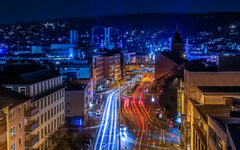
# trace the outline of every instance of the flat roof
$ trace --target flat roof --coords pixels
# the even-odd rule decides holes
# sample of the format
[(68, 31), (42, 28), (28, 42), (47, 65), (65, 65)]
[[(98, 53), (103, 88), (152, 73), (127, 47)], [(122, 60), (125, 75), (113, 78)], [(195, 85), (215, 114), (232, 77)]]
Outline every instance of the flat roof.
[(15, 65), (6, 68), (1, 72), (0, 73), (0, 83), (3, 84), (25, 84), (27, 85), (35, 83), (42, 81), (59, 76), (61, 75), (57, 71), (43, 67), (39, 66), (31, 65), (25, 65), (27, 66), (21, 65)]
[(20, 104), (26, 101), (31, 99), (31, 98), (24, 95), (16, 92), (10, 89), (8, 89), (4, 87), (0, 86), (0, 107), (1, 109), (8, 106), (12, 107)]
[(240, 86), (198, 86), (198, 90), (199, 88), (202, 92), (207, 93), (215, 93), (219, 92), (224, 93), (240, 93)]

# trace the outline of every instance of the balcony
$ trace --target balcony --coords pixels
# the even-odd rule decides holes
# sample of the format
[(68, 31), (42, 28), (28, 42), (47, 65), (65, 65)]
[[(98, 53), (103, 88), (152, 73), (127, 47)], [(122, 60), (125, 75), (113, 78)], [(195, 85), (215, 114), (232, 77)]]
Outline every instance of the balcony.
[(29, 125), (28, 123), (25, 129), (26, 132), (31, 132), (39, 126), (39, 121), (30, 121)]
[(31, 107), (31, 108), (25, 111), (25, 116), (27, 117), (31, 117), (39, 112), (39, 107)]
[(25, 145), (27, 146), (25, 147), (33, 147), (35, 143), (37, 143), (39, 140), (39, 135), (31, 135), (31, 139), (26, 141)]
[(206, 135), (203, 130), (198, 124), (196, 120), (194, 119), (193, 125), (196, 130), (196, 131), (204, 145), (207, 145), (207, 140), (205, 135)]

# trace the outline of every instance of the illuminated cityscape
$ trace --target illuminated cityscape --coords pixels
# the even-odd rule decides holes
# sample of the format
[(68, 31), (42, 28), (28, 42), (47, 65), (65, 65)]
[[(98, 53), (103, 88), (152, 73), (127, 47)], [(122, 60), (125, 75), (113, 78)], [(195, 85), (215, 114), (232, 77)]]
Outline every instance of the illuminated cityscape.
[(178, 0), (160, 1), (151, 0), (147, 2), (142, 0), (123, 1), (97, 0), (83, 1), (62, 0), (42, 1), (14, 0), (3, 2), (0, 10), (0, 150), (240, 150), (240, 38), (240, 2), (236, 0), (228, 1), (214, 0), (176, 1)]

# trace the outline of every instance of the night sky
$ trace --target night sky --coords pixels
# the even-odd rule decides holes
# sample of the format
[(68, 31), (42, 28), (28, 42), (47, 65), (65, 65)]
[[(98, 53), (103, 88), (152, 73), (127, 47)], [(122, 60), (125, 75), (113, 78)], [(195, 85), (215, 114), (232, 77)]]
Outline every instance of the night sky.
[(1, 0), (0, 11), (0, 23), (6, 22), (25, 21), (46, 19), (50, 19), (70, 17), (85, 17), (94, 16), (122, 14), (137, 13), (191, 13), (214, 12), (240, 12), (240, 0), (5, 0)]

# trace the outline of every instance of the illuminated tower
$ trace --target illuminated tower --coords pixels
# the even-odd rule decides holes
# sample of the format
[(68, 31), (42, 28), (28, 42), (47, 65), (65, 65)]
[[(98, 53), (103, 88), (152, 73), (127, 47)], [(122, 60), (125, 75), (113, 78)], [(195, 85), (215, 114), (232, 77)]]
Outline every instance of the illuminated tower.
[(75, 30), (70, 30), (70, 43), (73, 44), (77, 44), (78, 42), (78, 32)]
[(174, 37), (171, 44), (171, 50), (174, 55), (179, 55), (177, 56), (183, 57), (184, 51), (184, 44), (182, 39), (178, 30), (176, 30)]

